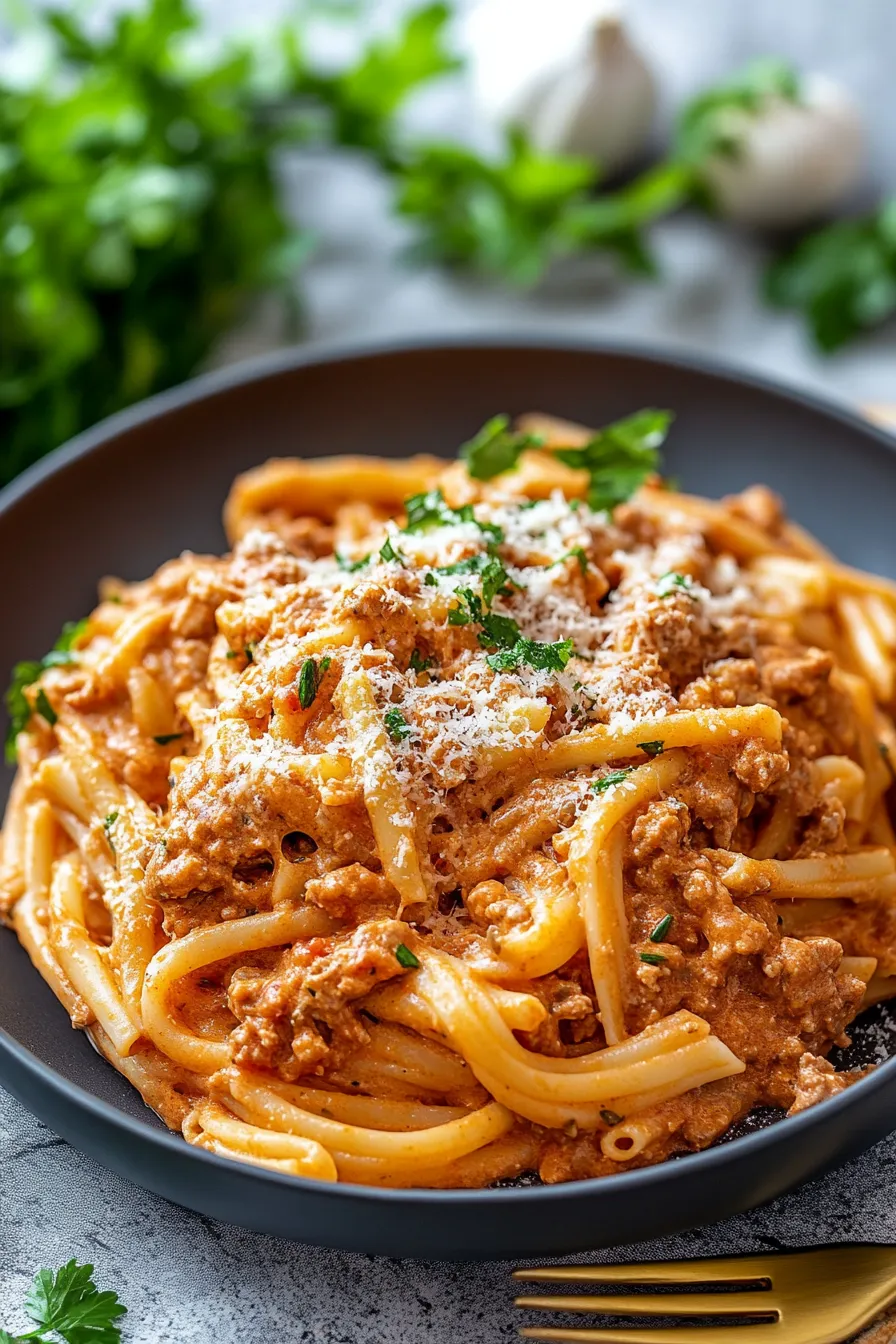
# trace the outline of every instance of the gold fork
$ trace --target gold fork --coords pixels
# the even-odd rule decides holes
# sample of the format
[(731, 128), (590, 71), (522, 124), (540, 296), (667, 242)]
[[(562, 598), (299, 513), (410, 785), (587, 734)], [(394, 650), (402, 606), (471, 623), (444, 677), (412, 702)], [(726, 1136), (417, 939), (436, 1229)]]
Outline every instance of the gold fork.
[[(843, 1344), (896, 1300), (896, 1247), (869, 1244), (834, 1246), (807, 1251), (623, 1265), (545, 1267), (515, 1270), (514, 1279), (556, 1284), (593, 1284), (662, 1287), (670, 1291), (651, 1294), (544, 1295), (519, 1297), (515, 1304), (521, 1308), (629, 1317), (736, 1318), (742, 1323), (695, 1327), (691, 1324), (657, 1328), (623, 1324), (605, 1328), (572, 1329), (541, 1326), (523, 1328), (520, 1333), (526, 1338), (587, 1344)], [(689, 1292), (681, 1289), (698, 1285), (735, 1291)]]

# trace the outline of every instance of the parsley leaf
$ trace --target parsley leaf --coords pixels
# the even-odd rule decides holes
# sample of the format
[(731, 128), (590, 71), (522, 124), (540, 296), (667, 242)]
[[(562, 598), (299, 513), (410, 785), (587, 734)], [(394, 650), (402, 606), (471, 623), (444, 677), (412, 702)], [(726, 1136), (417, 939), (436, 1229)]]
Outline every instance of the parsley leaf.
[(803, 311), (819, 349), (831, 353), (857, 335), (881, 324), (896, 311), (896, 198), (892, 198), (866, 217), (835, 222), (810, 234), (770, 264), (764, 282), (765, 298), (776, 307)]
[(401, 710), (394, 706), (388, 709), (384, 715), (384, 724), (391, 740), (397, 744), (411, 736), (413, 731)]
[(475, 436), (461, 447), (459, 456), (464, 460), (469, 475), (475, 479), (488, 480), (499, 474), (515, 467), (522, 452), (527, 448), (541, 446), (543, 442), (540, 436), (533, 435), (509, 429), (509, 416), (502, 414), (491, 418)]
[(379, 558), (385, 562), (391, 562), (406, 566), (407, 561), (400, 551), (394, 546), (390, 537), (388, 537), (379, 552)]
[(302, 708), (306, 710), (310, 708), (316, 698), (322, 678), (331, 664), (332, 660), (329, 656), (324, 656), (318, 665), (314, 658), (309, 657), (303, 663), (299, 674), (298, 691), (299, 701)]
[(660, 740), (655, 740), (636, 744), (638, 748), (651, 758), (654, 758), (662, 754), (664, 750), (664, 743)]
[(603, 793), (616, 786), (624, 782), (632, 772), (635, 767), (624, 767), (610, 772), (609, 774), (595, 781), (591, 785), (592, 791), (598, 794)]
[(600, 1116), (607, 1125), (612, 1127), (622, 1123), (625, 1117), (610, 1109), (600, 1109)]
[(496, 543), (502, 542), (504, 538), (502, 530), (493, 523), (480, 521), (475, 517), (472, 505), (464, 505), (457, 509), (452, 509), (446, 502), (440, 488), (435, 489), (410, 497), (404, 502), (407, 520), (403, 530), (407, 532), (427, 532), (439, 527), (455, 525), (466, 522), (472, 523)]
[(507, 586), (509, 577), (503, 564), (497, 556), (487, 552), (481, 552), (450, 565), (435, 567), (433, 572), (440, 575), (477, 574), (481, 576), (482, 588), (482, 601), (485, 607), (489, 607), (497, 594), (510, 595), (510, 590)]
[(574, 559), (577, 561), (582, 574), (586, 576), (588, 567), (588, 557), (583, 547), (578, 546), (573, 548), (561, 556), (548, 567), (551, 568), (561, 565), (568, 559)]
[[(32, 705), (24, 692), (39, 679), (43, 671), (50, 667), (69, 665), (77, 661), (76, 647), (82, 640), (89, 625), (89, 616), (74, 622), (66, 622), (54, 646), (42, 659), (21, 661), (14, 666), (10, 685), (5, 696), (5, 706), (10, 720), (5, 743), (5, 753), (7, 762), (14, 765), (16, 758), (16, 739), (19, 733), (25, 730), (32, 713)], [(41, 691), (36, 698), (34, 708), (52, 727), (58, 719), (45, 693)]]
[(40, 1330), (55, 1332), (69, 1344), (120, 1344), (121, 1334), (118, 1320), (127, 1312), (114, 1291), (99, 1291), (93, 1279), (93, 1264), (80, 1265), (73, 1259), (54, 1272), (43, 1268), (37, 1273), (25, 1299), (25, 1312)]
[(58, 717), (49, 700), (44, 689), (40, 687), (35, 698), (35, 708), (37, 713), (52, 727), (58, 721)]
[(581, 448), (560, 449), (555, 451), (556, 457), (567, 465), (589, 473), (588, 503), (594, 510), (611, 510), (628, 499), (659, 466), (659, 448), (666, 439), (673, 417), (671, 410), (644, 409), (598, 430), (589, 442)]
[(661, 598), (668, 598), (679, 591), (696, 602), (697, 596), (694, 590), (694, 582), (691, 576), (673, 571), (668, 571), (659, 577), (654, 587), (655, 595)]
[(395, 952), (396, 958), (402, 967), (409, 969), (418, 968), (420, 965), (420, 961), (412, 951), (404, 944), (400, 943), (396, 948)]
[(673, 922), (673, 916), (667, 913), (656, 925), (649, 935), (650, 942), (659, 943), (663, 942), (671, 927)]
[(779, 58), (758, 58), (728, 80), (703, 92), (689, 102), (679, 115), (675, 136), (674, 155), (679, 162), (691, 165), (699, 173), (707, 158), (714, 156), (736, 157), (739, 153), (745, 116), (756, 114), (773, 98), (797, 103), (800, 97), (800, 78), (794, 68)]
[(334, 554), (339, 569), (345, 572), (352, 573), (356, 572), (368, 565), (371, 558), (370, 553), (354, 561), (336, 551)]
[(109, 848), (114, 856), (117, 852), (112, 836), (112, 829), (119, 816), (119, 811), (110, 812), (104, 819), (103, 824), (103, 829)]
[(538, 642), (523, 638), (518, 638), (512, 647), (503, 649), (486, 657), (486, 661), (490, 667), (497, 671), (512, 671), (523, 663), (537, 670), (563, 671), (574, 651), (574, 643), (571, 638), (551, 643)]
[(419, 674), (426, 672), (431, 667), (435, 665), (435, 659), (431, 658), (424, 658), (416, 648), (412, 652), (410, 657), (409, 664), (410, 669)]

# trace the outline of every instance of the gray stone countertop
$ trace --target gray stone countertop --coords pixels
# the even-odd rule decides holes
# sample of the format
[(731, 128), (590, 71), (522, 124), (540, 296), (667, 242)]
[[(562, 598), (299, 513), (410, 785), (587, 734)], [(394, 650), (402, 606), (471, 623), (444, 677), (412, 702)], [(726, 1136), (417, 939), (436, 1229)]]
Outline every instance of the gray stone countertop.
[[(130, 1308), (125, 1335), (130, 1344), (247, 1344), (272, 1339), (330, 1344), (493, 1344), (516, 1337), (507, 1265), (424, 1264), (346, 1255), (264, 1238), (191, 1214), (126, 1183), (53, 1136), (9, 1096), (0, 1093), (0, 1327), (24, 1329), (19, 1307), (34, 1269), (75, 1257), (95, 1263), (100, 1284), (117, 1289)], [(796, 319), (766, 311), (755, 296), (760, 248), (693, 216), (673, 219), (656, 232), (665, 278), (657, 284), (613, 282), (599, 267), (569, 272), (531, 296), (509, 295), (401, 264), (405, 234), (389, 220), (382, 186), (357, 165), (318, 161), (287, 166), (287, 181), (296, 212), (327, 238), (307, 276), (309, 340), (392, 339), (424, 334), (538, 329), (580, 338), (636, 340), (710, 354), (852, 402), (896, 402), (896, 330), (885, 331), (826, 361), (813, 353)], [(896, 37), (896, 7), (888, 0), (750, 0), (632, 0), (633, 20), (675, 99), (750, 54), (775, 51), (833, 72), (849, 83), (865, 106), (872, 129), (874, 177), (896, 184), (896, 91), (890, 58)], [(896, 1241), (896, 1147), (888, 1140), (845, 1168), (759, 1210), (665, 1242), (601, 1253), (600, 1258), (680, 1256), (765, 1249), (851, 1239)], [(274, 332), (264, 316), (228, 344), (221, 357), (230, 358), (269, 346)], [(208, 4), (214, 15), (242, 10), (233, 0)]]

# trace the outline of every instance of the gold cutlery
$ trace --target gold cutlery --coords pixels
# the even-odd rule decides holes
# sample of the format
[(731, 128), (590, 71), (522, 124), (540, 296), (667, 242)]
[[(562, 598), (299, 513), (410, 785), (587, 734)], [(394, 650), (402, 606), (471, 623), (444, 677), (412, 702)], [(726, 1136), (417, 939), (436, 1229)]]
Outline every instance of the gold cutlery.
[[(577, 1329), (542, 1325), (524, 1327), (520, 1332), (525, 1338), (548, 1341), (572, 1341), (576, 1344), (844, 1344), (896, 1300), (896, 1247), (869, 1244), (833, 1246), (806, 1251), (637, 1264), (530, 1268), (514, 1270), (514, 1279), (553, 1285), (611, 1285), (664, 1290), (660, 1292), (526, 1295), (516, 1299), (516, 1305), (527, 1310), (580, 1313), (612, 1317), (678, 1318), (688, 1323), (655, 1327), (623, 1322), (609, 1326)], [(711, 1319), (713, 1324), (693, 1324)]]

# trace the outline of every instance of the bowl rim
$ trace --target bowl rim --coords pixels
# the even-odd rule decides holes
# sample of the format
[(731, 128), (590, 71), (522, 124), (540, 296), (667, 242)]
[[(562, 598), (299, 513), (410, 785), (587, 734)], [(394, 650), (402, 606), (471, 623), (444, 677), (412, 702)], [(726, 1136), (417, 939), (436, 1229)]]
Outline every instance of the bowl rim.
[[(431, 1203), (475, 1207), (531, 1202), (548, 1206), (578, 1198), (599, 1198), (602, 1191), (634, 1196), (658, 1186), (678, 1184), (685, 1176), (709, 1176), (736, 1161), (775, 1147), (785, 1135), (793, 1142), (864, 1105), (865, 1098), (891, 1086), (896, 1097), (896, 1054), (837, 1095), (761, 1129), (733, 1139), (723, 1138), (710, 1148), (632, 1170), (554, 1184), (456, 1189), (374, 1187), (348, 1182), (325, 1183), (244, 1164), (188, 1144), (180, 1134), (131, 1115), (67, 1078), (35, 1055), (4, 1028), (0, 1026), (0, 1063), (6, 1058), (31, 1078), (37, 1090), (50, 1091), (60, 1106), (73, 1107), (161, 1154), (168, 1152), (203, 1163), (225, 1176), (236, 1168), (244, 1176), (288, 1194), (325, 1192), (343, 1200), (367, 1199), (390, 1207)], [(0, 491), (0, 524), (13, 507), (44, 481), (124, 433), (216, 395), (298, 369), (423, 352), (508, 349), (633, 358), (752, 388), (832, 419), (869, 438), (896, 456), (896, 437), (836, 399), (713, 356), (635, 341), (625, 342), (559, 337), (556, 332), (533, 329), (522, 335), (499, 330), (368, 341), (331, 341), (288, 347), (207, 372), (103, 419), (34, 463)]]

